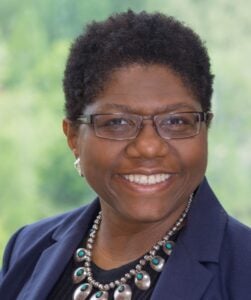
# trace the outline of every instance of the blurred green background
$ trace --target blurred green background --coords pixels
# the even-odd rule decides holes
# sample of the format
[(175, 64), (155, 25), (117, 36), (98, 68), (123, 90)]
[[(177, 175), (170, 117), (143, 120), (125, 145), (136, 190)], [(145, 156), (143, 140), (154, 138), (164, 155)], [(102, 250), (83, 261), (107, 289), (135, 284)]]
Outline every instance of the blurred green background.
[(145, 10), (149, 12), (160, 11), (177, 17), (192, 27), (206, 42), (211, 57), (213, 71), (216, 75), (213, 108), (215, 119), (210, 131), (210, 146), (209, 165), (207, 175), (212, 186), (228, 212), (251, 226), (251, 190), (250, 186), (251, 168), (251, 111), (250, 107), (251, 83), (251, 62), (250, 58), (251, 48), (251, 2), (247, 0), (162, 0), (134, 0), (130, 1), (110, 0), (75, 1), (69, 0), (1, 0), (0, 5), (0, 181), (0, 259), (8, 238), (19, 227), (44, 217), (64, 211), (83, 204), (93, 199), (94, 194), (77, 174), (73, 168), (73, 157), (67, 147), (61, 128), (61, 121), (64, 115), (63, 107), (62, 78), (67, 54), (72, 41), (82, 30), (85, 23), (93, 19), (102, 20), (112, 13), (132, 8), (136, 11)]

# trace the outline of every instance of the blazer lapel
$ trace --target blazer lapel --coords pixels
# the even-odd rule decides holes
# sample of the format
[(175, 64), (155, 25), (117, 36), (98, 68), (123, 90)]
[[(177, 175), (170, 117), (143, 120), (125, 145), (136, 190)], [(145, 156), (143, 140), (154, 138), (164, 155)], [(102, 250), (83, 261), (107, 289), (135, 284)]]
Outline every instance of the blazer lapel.
[(45, 250), (42, 254), (35, 268), (31, 278), (27, 284), (25, 289), (23, 289), (23, 294), (19, 295), (18, 300), (31, 299), (29, 300), (41, 299), (39, 300), (45, 299), (48, 293), (56, 282), (72, 255), (72, 254), (80, 241), (77, 236), (73, 236), (62, 241), (57, 242)]
[(207, 266), (212, 263), (217, 266), (219, 259), (222, 242), (224, 236), (224, 232), (227, 220), (227, 215), (212, 192), (205, 179), (200, 186), (193, 201), (188, 217), (187, 222), (178, 239), (175, 248), (166, 265), (161, 275), (152, 295), (153, 300), (165, 299), (180, 300), (190, 299), (195, 300), (202, 299), (203, 295), (213, 279), (214, 275)]
[(88, 229), (91, 220), (98, 210), (98, 201), (96, 200), (86, 209), (82, 215), (69, 226), (64, 226), (64, 223), (54, 232), (53, 237), (55, 241), (52, 245), (43, 251), (37, 263), (30, 279), (22, 291), (17, 300), (42, 300), (46, 299), (49, 293), (60, 276)]
[(183, 300), (188, 299), (197, 300), (201, 299), (202, 296), (209, 284), (213, 277), (211, 273), (202, 265), (197, 261), (192, 258), (187, 251), (183, 243), (178, 243), (173, 253), (170, 257), (165, 268), (162, 273), (152, 295), (152, 300), (166, 299), (179, 300)]

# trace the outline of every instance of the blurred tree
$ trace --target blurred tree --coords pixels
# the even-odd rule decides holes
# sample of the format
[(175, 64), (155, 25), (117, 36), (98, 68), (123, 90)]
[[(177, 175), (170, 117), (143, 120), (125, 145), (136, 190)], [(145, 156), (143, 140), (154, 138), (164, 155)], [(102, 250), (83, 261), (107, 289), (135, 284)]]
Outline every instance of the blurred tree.
[(73, 158), (65, 143), (60, 124), (63, 117), (63, 96), (61, 84), (65, 62), (72, 39), (82, 31), (85, 24), (93, 19), (102, 20), (112, 13), (126, 10), (130, 8), (135, 10), (160, 11), (177, 17), (193, 27), (207, 43), (212, 61), (213, 70), (216, 75), (214, 101), (215, 118), (210, 133), (210, 150), (208, 176), (217, 194), (229, 211), (251, 225), (251, 205), (249, 199), (251, 195), (249, 180), (251, 173), (251, 138), (250, 134), (251, 122), (250, 102), (251, 86), (250, 58), (251, 46), (250, 40), (251, 22), (250, 14), (251, 2), (247, 0), (234, 1), (218, 0), (205, 1), (193, 0), (130, 0), (126, 1), (108, 0), (79, 1), (61, 0), (1, 0), (0, 5), (0, 151), (1, 162), (0, 175), (0, 254), (7, 239), (14, 230), (22, 225), (35, 220), (82, 204), (93, 199), (94, 194), (82, 179), (75, 174), (72, 166)]
[(59, 147), (61, 141), (57, 141), (53, 147), (48, 151), (46, 151), (46, 156), (41, 159), (37, 168), (39, 177), (39, 188), (41, 196), (48, 199), (53, 201), (54, 205), (58, 207), (59, 210), (80, 206), (94, 199), (95, 195), (84, 179), (79, 176), (74, 168), (73, 163), (74, 159), (73, 155), (69, 155), (69, 151), (66, 151), (66, 141), (64, 146)]

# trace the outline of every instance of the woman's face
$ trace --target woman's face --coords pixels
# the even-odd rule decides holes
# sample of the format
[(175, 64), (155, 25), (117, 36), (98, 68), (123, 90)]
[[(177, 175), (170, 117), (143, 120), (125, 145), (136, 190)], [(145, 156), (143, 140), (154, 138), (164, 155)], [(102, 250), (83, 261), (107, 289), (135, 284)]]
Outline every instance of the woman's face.
[[(207, 128), (204, 122), (202, 123), (200, 133), (191, 138), (165, 140), (158, 135), (152, 125), (152, 121), (145, 121), (141, 131), (135, 139), (121, 141), (105, 139), (96, 136), (92, 126), (83, 124), (79, 128), (75, 138), (70, 138), (70, 144), (76, 155), (80, 157), (82, 172), (91, 186), (100, 198), (102, 209), (125, 220), (133, 222), (155, 222), (174, 216), (178, 217), (180, 213), (184, 208), (190, 195), (196, 188), (202, 180), (206, 169), (207, 161)], [(142, 115), (153, 115), (167, 112), (202, 111), (201, 105), (195, 98), (192, 93), (183, 83), (180, 77), (166, 67), (155, 65), (147, 66), (133, 65), (119, 69), (113, 73), (103, 92), (97, 97), (96, 101), (86, 108), (84, 114), (121, 113), (132, 113)], [(162, 178), (157, 174), (165, 174), (163, 181), (147, 185), (129, 181), (127, 175), (139, 182), (142, 175), (152, 176)]]

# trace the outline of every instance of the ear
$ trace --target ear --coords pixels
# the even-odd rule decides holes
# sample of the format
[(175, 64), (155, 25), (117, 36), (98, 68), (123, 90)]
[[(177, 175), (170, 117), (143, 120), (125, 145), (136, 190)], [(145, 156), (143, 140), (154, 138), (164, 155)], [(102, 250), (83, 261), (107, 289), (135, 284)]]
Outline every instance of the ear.
[(76, 158), (77, 157), (79, 156), (78, 149), (78, 126), (68, 119), (66, 117), (64, 120), (63, 118), (62, 125), (63, 131), (65, 135), (67, 138), (68, 145), (69, 147), (73, 152)]

